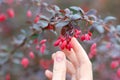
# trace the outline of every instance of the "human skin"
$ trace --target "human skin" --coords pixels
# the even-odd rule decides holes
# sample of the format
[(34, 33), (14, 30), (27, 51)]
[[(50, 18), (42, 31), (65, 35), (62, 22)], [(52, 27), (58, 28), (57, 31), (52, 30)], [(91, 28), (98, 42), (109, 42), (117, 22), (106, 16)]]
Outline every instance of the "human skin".
[(52, 57), (54, 61), (53, 72), (49, 71), (51, 70), (46, 70), (45, 73), (46, 77), (50, 80), (65, 80), (66, 78), (66, 73), (70, 74), (71, 78), (71, 80), (93, 80), (92, 67), (92, 65), (84, 49), (83, 48), (75, 38), (72, 38), (71, 41), (72, 46), (73, 44), (73, 48), (70, 50), (72, 51), (70, 51), (66, 49), (62, 50), (63, 51), (58, 51), (55, 53), (53, 53)]

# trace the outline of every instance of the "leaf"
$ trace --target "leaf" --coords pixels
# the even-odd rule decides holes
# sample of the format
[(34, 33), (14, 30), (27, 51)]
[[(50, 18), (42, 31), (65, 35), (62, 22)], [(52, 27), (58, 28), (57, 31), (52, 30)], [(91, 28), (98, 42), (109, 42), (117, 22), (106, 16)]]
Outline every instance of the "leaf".
[(32, 39), (38, 38), (39, 34), (35, 34), (31, 36), (31, 40)]
[(18, 45), (22, 44), (26, 37), (24, 36), (26, 35), (21, 35), (23, 34), (17, 36), (19, 37), (15, 38), (14, 37), (14, 42), (13, 43)]
[(98, 25), (95, 27), (99, 33), (104, 33), (104, 29), (102, 25)]
[(94, 9), (90, 9), (87, 13), (86, 11), (86, 15), (96, 15), (97, 14), (97, 10)]
[(47, 12), (51, 14), (51, 17), (55, 16), (56, 12), (52, 9), (46, 8)]
[(67, 8), (64, 10), (66, 14), (71, 14), (71, 13), (70, 9)]
[(94, 15), (89, 15), (88, 18), (89, 16), (90, 20), (95, 21), (97, 20), (97, 17)]
[(117, 25), (116, 29), (119, 33), (120, 31), (120, 25)]
[(4, 64), (6, 61), (7, 63), (7, 61), (9, 57), (8, 53), (6, 53), (2, 52), (1, 54), (0, 52), (0, 65)]
[(116, 31), (115, 26), (112, 26), (111, 24), (110, 28), (110, 32), (115, 32)]
[(79, 7), (75, 6), (71, 6), (70, 9), (70, 10), (74, 10), (81, 13), (81, 15), (84, 15), (84, 11)]
[(108, 22), (116, 20), (116, 17), (111, 16), (107, 16), (104, 20), (105, 23), (109, 23)]
[(55, 11), (59, 12), (60, 8), (56, 5), (54, 5), (54, 7)]
[(20, 59), (14, 58), (13, 61), (14, 64), (20, 64), (21, 63)]
[(48, 5), (48, 4), (44, 2), (43, 3), (43, 4), (46, 8)]
[(42, 19), (47, 21), (51, 20), (49, 18), (43, 15), (40, 15), (40, 19)]
[(59, 27), (60, 28), (65, 26), (68, 25), (69, 21), (61, 21), (57, 23), (56, 26), (57, 27)]
[(75, 15), (71, 15), (70, 17), (72, 20), (76, 20), (82, 18), (80, 15), (81, 14), (73, 14)]
[(100, 45), (97, 49), (101, 52), (99, 53), (103, 53), (107, 52), (107, 49), (105, 45), (104, 44)]
[(48, 26), (48, 21), (40, 20), (38, 23), (38, 25), (42, 28), (44, 28)]

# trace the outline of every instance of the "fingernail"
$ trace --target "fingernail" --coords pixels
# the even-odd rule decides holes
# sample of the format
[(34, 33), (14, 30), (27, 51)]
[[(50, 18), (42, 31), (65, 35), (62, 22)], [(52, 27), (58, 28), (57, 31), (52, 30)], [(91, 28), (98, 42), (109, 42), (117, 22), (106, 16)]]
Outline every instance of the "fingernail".
[(63, 61), (64, 57), (62, 54), (56, 54), (56, 61), (59, 62)]

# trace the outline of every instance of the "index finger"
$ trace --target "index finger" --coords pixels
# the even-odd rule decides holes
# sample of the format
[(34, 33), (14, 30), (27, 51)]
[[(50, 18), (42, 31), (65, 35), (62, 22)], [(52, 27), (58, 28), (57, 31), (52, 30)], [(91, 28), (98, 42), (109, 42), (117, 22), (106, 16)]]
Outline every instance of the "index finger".
[(71, 40), (71, 43), (73, 47), (73, 49), (77, 57), (80, 62), (85, 62), (85, 63), (90, 61), (85, 51), (78, 41), (77, 40), (77, 39), (73, 37)]

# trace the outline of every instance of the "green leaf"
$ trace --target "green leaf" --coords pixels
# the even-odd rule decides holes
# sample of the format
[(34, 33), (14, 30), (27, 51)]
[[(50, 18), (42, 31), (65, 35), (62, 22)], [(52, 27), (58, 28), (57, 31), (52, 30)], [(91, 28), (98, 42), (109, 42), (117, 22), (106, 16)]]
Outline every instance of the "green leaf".
[(31, 40), (32, 39), (38, 38), (39, 34), (35, 34), (31, 36)]
[(75, 14), (79, 12), (81, 15), (84, 15), (84, 10), (83, 12), (82, 8), (75, 6), (71, 6), (70, 9), (71, 10), (73, 11), (73, 14)]

